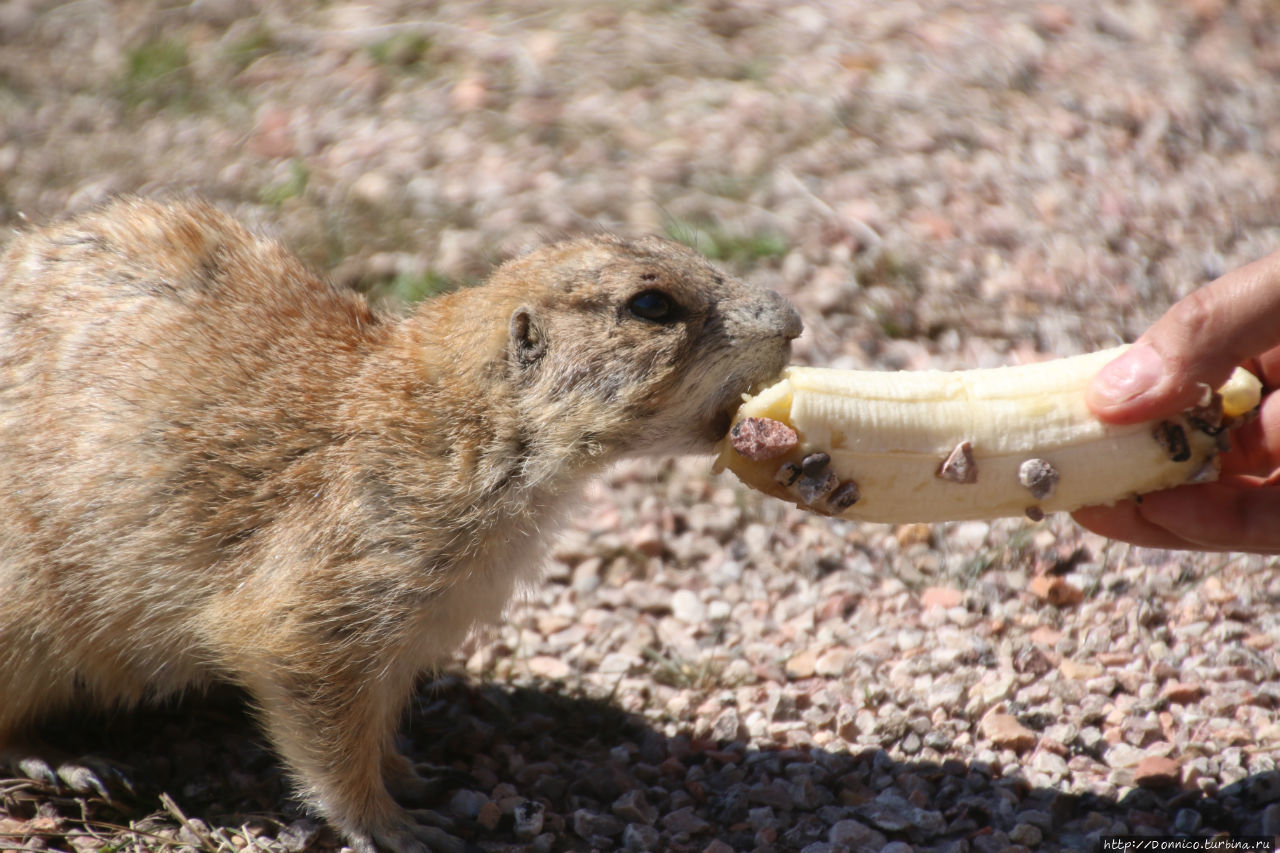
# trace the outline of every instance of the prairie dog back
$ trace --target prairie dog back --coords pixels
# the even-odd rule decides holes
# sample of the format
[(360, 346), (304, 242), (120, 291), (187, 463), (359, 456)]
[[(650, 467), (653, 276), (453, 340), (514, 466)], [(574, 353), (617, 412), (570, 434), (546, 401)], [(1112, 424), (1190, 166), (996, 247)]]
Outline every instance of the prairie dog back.
[(372, 309), (361, 296), (322, 281), (277, 244), (254, 235), (209, 205), (123, 199), (93, 213), (16, 237), (0, 258), (0, 691), (0, 745), (38, 715), (76, 701), (126, 705), (221, 679), (244, 686), (303, 799), (337, 826), (361, 852), (426, 850), (433, 835), (393, 800), (420, 797), (423, 783), (390, 741), (418, 674), (441, 663), (476, 621), (498, 618), (517, 584), (534, 580), (545, 539), (587, 477), (624, 455), (708, 452), (743, 392), (770, 379), (784, 365), (800, 320), (781, 298), (725, 276), (688, 249), (665, 241), (592, 237), (550, 246), (504, 265), (482, 286), (432, 299), (404, 319)]
[[(183, 633), (174, 623), (221, 581), (215, 571), (235, 549), (232, 541), (267, 520), (263, 493), (285, 458), (333, 441), (335, 424), (324, 416), (332, 410), (307, 394), (326, 393), (323, 380), (301, 385), (302, 373), (328, 374), (384, 330), (359, 296), (328, 287), (272, 243), (262, 242), (212, 208), (195, 205), (175, 211), (132, 201), (19, 239), (0, 260), (0, 582), (18, 591), (0, 602), (0, 625), (6, 628), (0, 673), (25, 665), (43, 671), (52, 660), (64, 663), (101, 699), (132, 702), (201, 681), (206, 673), (181, 657), (186, 647), (113, 649), (112, 637), (129, 625), (154, 627), (176, 638)], [(42, 637), (51, 656), (14, 653), (24, 636)], [(29, 683), (65, 695), (60, 679), (33, 679)], [(47, 614), (56, 614), (68, 627), (51, 635)], [(0, 733), (19, 708), (12, 704), (0, 713)], [(93, 665), (75, 666), (75, 646)], [(39, 618), (43, 626), (11, 627)], [(71, 698), (53, 694), (39, 704)]]

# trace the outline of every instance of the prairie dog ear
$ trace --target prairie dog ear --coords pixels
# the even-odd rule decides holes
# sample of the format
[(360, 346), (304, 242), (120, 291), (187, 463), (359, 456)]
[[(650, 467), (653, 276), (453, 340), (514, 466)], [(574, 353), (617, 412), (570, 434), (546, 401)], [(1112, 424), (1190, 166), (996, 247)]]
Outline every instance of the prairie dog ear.
[(509, 329), (510, 339), (510, 355), (515, 365), (521, 368), (530, 367), (540, 359), (546, 350), (546, 339), (542, 329), (533, 316), (531, 309), (523, 305), (514, 311), (511, 317)]

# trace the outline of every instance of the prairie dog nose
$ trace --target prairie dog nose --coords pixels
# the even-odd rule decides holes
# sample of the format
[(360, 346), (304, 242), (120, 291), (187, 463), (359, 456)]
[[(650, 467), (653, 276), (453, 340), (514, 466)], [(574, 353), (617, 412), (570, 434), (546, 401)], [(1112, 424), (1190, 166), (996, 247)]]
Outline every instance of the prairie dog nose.
[(777, 292), (771, 290), (763, 293), (762, 298), (755, 312), (755, 318), (769, 325), (771, 330), (791, 341), (799, 337), (803, 330), (803, 322), (799, 314), (786, 298)]
[(779, 303), (783, 315), (782, 334), (789, 340), (794, 340), (802, 334), (804, 325), (800, 315), (786, 299), (775, 291), (770, 291), (770, 295)]

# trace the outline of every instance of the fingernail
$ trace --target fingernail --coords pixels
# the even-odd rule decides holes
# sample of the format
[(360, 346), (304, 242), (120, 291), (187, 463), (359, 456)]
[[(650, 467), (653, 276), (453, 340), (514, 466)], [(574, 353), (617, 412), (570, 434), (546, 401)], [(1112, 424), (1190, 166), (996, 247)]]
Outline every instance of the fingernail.
[(1157, 385), (1165, 375), (1163, 360), (1154, 349), (1146, 345), (1138, 345), (1104, 367), (1095, 378), (1092, 390), (1096, 398), (1111, 404), (1121, 404), (1137, 398)]

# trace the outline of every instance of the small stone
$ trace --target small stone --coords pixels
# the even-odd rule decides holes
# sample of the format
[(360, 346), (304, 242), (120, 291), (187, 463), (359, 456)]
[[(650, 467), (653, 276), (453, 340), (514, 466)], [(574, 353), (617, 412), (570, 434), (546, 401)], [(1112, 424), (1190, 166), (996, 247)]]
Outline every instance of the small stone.
[(935, 683), (930, 689), (926, 698), (927, 708), (941, 708), (952, 712), (961, 706), (965, 691), (963, 685), (939, 679), (939, 683)]
[(912, 826), (911, 813), (914, 807), (899, 798), (893, 798), (887, 802), (880, 797), (873, 801), (857, 807), (857, 813), (879, 829), (888, 832), (901, 832)]
[(807, 477), (818, 477), (826, 471), (830, 461), (829, 454), (822, 452), (815, 452), (804, 457), (800, 463), (803, 474)]
[(797, 680), (811, 678), (815, 674), (818, 655), (817, 651), (811, 649), (800, 652), (790, 658), (785, 664), (784, 669), (788, 677)]
[(513, 812), (515, 836), (525, 840), (530, 840), (542, 832), (545, 816), (545, 808), (539, 801), (525, 800), (516, 806)]
[(1028, 635), (1028, 639), (1033, 643), (1051, 647), (1056, 647), (1061, 640), (1063, 636), (1062, 632), (1047, 625), (1042, 625), (1037, 627)]
[(1049, 751), (1038, 751), (1031, 762), (1033, 768), (1043, 773), (1061, 778), (1068, 775), (1068, 764), (1061, 756)]
[(653, 824), (657, 818), (657, 811), (648, 801), (642, 789), (634, 789), (624, 793), (615, 800), (611, 807), (611, 811), (614, 816), (629, 823)]
[[(998, 829), (986, 834), (976, 835), (970, 842), (970, 849), (976, 853), (1005, 853), (1006, 849), (1010, 847), (1010, 841), (1007, 835)], [(1015, 846), (1014, 850), (1019, 850)]]
[(584, 839), (590, 839), (595, 836), (611, 837), (622, 833), (625, 827), (623, 822), (614, 817), (602, 814), (585, 809), (579, 809), (572, 813), (571, 825), (575, 834)]
[(859, 730), (857, 719), (859, 709), (849, 703), (842, 703), (837, 710), (835, 721), (836, 731), (840, 738), (851, 742), (857, 737)]
[(1031, 494), (1036, 500), (1044, 500), (1051, 497), (1059, 480), (1059, 474), (1052, 464), (1046, 460), (1038, 458), (1034, 458), (1025, 461), (1020, 465), (1018, 475), (1019, 481)]
[(797, 482), (797, 489), (800, 497), (807, 504), (813, 505), (818, 503), (835, 489), (839, 482), (837, 475), (831, 469), (823, 469), (819, 475), (802, 475)]
[(661, 835), (655, 827), (633, 823), (627, 825), (622, 838), (624, 849), (630, 851), (653, 851), (661, 848)]
[(630, 671), (637, 659), (630, 655), (615, 652), (605, 655), (597, 668), (598, 672), (605, 674), (624, 675)]
[(1280, 834), (1280, 801), (1267, 806), (1262, 812), (1261, 819), (1261, 830), (1264, 835), (1269, 836), (1273, 838)]
[(1248, 779), (1245, 786), (1245, 794), (1248, 801), (1256, 805), (1267, 804), (1280, 801), (1280, 771), (1270, 770), (1254, 775)]
[(959, 606), (963, 603), (964, 593), (960, 590), (948, 587), (941, 587), (931, 586), (924, 589), (920, 596), (920, 605), (923, 609), (936, 608), (948, 609)]
[(1034, 747), (1038, 739), (1035, 733), (1020, 722), (1014, 716), (1004, 713), (989, 713), (982, 719), (982, 733), (998, 747), (1012, 749), (1016, 751), (1023, 751)]
[(735, 424), (730, 433), (730, 443), (738, 453), (753, 461), (763, 461), (776, 458), (790, 452), (798, 442), (797, 432), (782, 422), (767, 418), (749, 417)]
[(992, 705), (1011, 696), (1017, 684), (1017, 674), (1012, 672), (1004, 673), (989, 673), (988, 676), (970, 689), (971, 696), (975, 690), (985, 704)]
[(655, 523), (649, 523), (638, 528), (629, 536), (631, 547), (643, 555), (650, 557), (660, 557), (664, 550), (662, 529)]
[(905, 548), (915, 545), (927, 545), (931, 543), (933, 535), (933, 526), (923, 523), (911, 523), (898, 526), (893, 533), (900, 547)]
[(572, 671), (571, 667), (563, 661), (554, 657), (543, 655), (539, 655), (528, 658), (525, 663), (532, 675), (539, 678), (549, 680), (562, 680), (568, 678)]
[(842, 819), (832, 825), (828, 833), (828, 842), (844, 849), (880, 849), (887, 841), (883, 834), (861, 822), (853, 819)]
[(1021, 844), (1029, 848), (1033, 849), (1039, 846), (1042, 840), (1042, 831), (1037, 827), (1028, 823), (1018, 823), (1008, 834), (1009, 840), (1017, 844)]
[(827, 651), (817, 658), (814, 667), (814, 671), (816, 675), (827, 678), (838, 678), (843, 676), (852, 664), (855, 655), (853, 651), (842, 646), (837, 646)]
[(1216, 604), (1226, 604), (1235, 600), (1238, 594), (1233, 585), (1228, 586), (1217, 576), (1207, 577), (1201, 587), (1201, 596)]
[(775, 779), (767, 784), (760, 784), (751, 788), (748, 795), (750, 802), (766, 806), (781, 811), (790, 810), (793, 806), (790, 790), (786, 782), (781, 779)]
[(800, 466), (794, 463), (788, 462), (781, 465), (775, 473), (774, 480), (785, 487), (790, 487), (796, 483), (802, 473)]
[(1154, 755), (1148, 755), (1137, 762), (1134, 771), (1134, 782), (1141, 787), (1154, 788), (1168, 787), (1177, 784), (1180, 778), (1180, 764), (1175, 760), (1164, 756)]
[(450, 811), (456, 816), (468, 819), (475, 819), (485, 804), (490, 802), (489, 798), (481, 792), (463, 789), (455, 792), (450, 800)]
[(1028, 587), (1031, 592), (1039, 598), (1059, 607), (1073, 606), (1080, 603), (1083, 599), (1083, 592), (1063, 578), (1049, 575), (1040, 575), (1033, 578)]
[(885, 845), (880, 849), (879, 853), (915, 853), (915, 848), (911, 845), (902, 841), (893, 841)]
[(492, 801), (487, 801), (481, 808), (476, 817), (476, 822), (485, 829), (491, 831), (496, 828), (502, 817), (502, 809), (498, 804)]
[(1103, 759), (1107, 766), (1113, 769), (1123, 769), (1135, 767), (1146, 756), (1143, 751), (1129, 744), (1121, 742), (1117, 743), (1106, 749)]
[(710, 736), (714, 740), (721, 742), (737, 740), (742, 727), (739, 715), (735, 708), (730, 707), (723, 710), (717, 717), (711, 728)]
[(715, 839), (703, 849), (701, 853), (734, 853), (734, 848), (721, 840)]
[(951, 527), (949, 534), (950, 538), (956, 547), (975, 549), (984, 545), (991, 531), (991, 524), (981, 521), (968, 521), (958, 523)]
[(1095, 678), (1086, 680), (1085, 685), (1086, 690), (1090, 693), (1111, 697), (1116, 691), (1118, 686), (1118, 680), (1112, 675), (1103, 674), (1105, 675)]
[(571, 586), (578, 594), (589, 594), (599, 587), (601, 583), (600, 573), (604, 562), (598, 557), (590, 557), (577, 564), (571, 572)]
[(895, 637), (897, 646), (901, 650), (906, 651), (921, 647), (926, 639), (926, 634), (922, 631), (910, 628), (906, 628), (896, 633)]
[(878, 796), (872, 801), (855, 807), (854, 811), (879, 829), (888, 832), (900, 832), (909, 828), (916, 834), (925, 839), (936, 837), (946, 831), (947, 822), (940, 812), (931, 810), (914, 805), (894, 791), (886, 791)]
[(1202, 825), (1203, 821), (1202, 817), (1196, 810), (1188, 808), (1182, 808), (1177, 811), (1173, 823), (1173, 829), (1176, 834), (1187, 835), (1192, 835), (1198, 831)]
[[(762, 708), (768, 719), (774, 722), (794, 721), (799, 719), (795, 697), (792, 693), (782, 690), (777, 690), (770, 693)], [(803, 665), (798, 663), (799, 671), (803, 671)]]
[(454, 85), (450, 98), (455, 108), (462, 112), (472, 112), (483, 108), (490, 100), (490, 94), (488, 82), (482, 74), (472, 73), (465, 76)]
[(1054, 827), (1054, 821), (1052, 816), (1047, 812), (1037, 809), (1027, 809), (1017, 813), (1016, 818), (1017, 822), (1023, 824), (1029, 824), (1040, 829), (1043, 834), (1051, 831)]
[(378, 206), (386, 204), (396, 189), (396, 184), (386, 174), (379, 172), (367, 172), (351, 182), (351, 194), (367, 204), (367, 205)]
[(834, 513), (838, 513), (854, 505), (862, 497), (857, 482), (850, 480), (840, 483), (827, 499), (828, 508)]
[(1204, 688), (1201, 684), (1182, 682), (1167, 682), (1159, 693), (1160, 698), (1170, 703), (1187, 705), (1197, 702), (1204, 694)]
[(1046, 516), (1044, 510), (1037, 506), (1029, 506), (1024, 509), (1025, 517), (1034, 522), (1038, 522), (1043, 521)]
[(661, 819), (662, 827), (670, 833), (686, 833), (692, 835), (705, 832), (711, 828), (710, 824), (695, 813), (692, 807), (684, 807), (668, 814)]
[(1092, 663), (1076, 661), (1065, 657), (1059, 664), (1059, 668), (1063, 676), (1069, 679), (1083, 681), (1100, 676), (1105, 672), (1102, 667)]
[(681, 589), (674, 593), (671, 600), (673, 616), (680, 621), (689, 624), (700, 624), (706, 621), (706, 610), (705, 606), (696, 593), (686, 589)]
[(976, 462), (974, 458), (972, 444), (968, 441), (959, 442), (938, 468), (936, 474), (938, 478), (961, 484), (972, 484), (977, 482), (978, 473)]
[(1078, 738), (1082, 746), (1089, 750), (1093, 750), (1100, 747), (1104, 741), (1104, 734), (1097, 726), (1085, 726), (1080, 729)]

